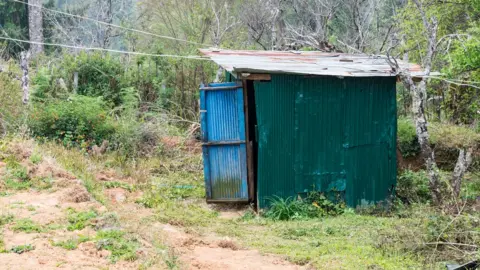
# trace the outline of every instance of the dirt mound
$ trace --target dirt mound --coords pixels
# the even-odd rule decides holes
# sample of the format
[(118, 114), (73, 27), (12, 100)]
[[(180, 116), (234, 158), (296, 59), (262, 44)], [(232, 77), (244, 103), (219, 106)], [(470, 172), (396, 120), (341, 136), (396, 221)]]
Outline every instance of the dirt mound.
[(218, 242), (217, 245), (222, 248), (225, 248), (233, 250), (238, 250), (240, 249), (238, 245), (236, 243), (229, 239), (223, 239)]
[(61, 167), (56, 161), (54, 158), (50, 157), (44, 157), (41, 163), (35, 166), (32, 166), (32, 168), (30, 172), (31, 173), (35, 176), (40, 177), (48, 177), (64, 179), (74, 180), (77, 178), (71, 174), (63, 169)]
[(22, 161), (20, 160), (25, 160), (27, 159), (32, 155), (35, 144), (33, 140), (25, 140), (23, 141), (13, 141), (9, 143), (7, 153), (14, 155), (17, 160)]
[(87, 202), (91, 200), (91, 198), (90, 194), (83, 185), (75, 185), (66, 191), (64, 195), (61, 197), (62, 201), (67, 202), (79, 203), (83, 202)]
[(116, 172), (113, 170), (105, 170), (107, 171), (102, 171), (96, 174), (96, 179), (100, 181), (113, 181), (118, 180), (119, 177), (118, 177)]
[(113, 189), (109, 189), (105, 190), (105, 193), (112, 203), (122, 203), (126, 201), (128, 197), (128, 194), (129, 192), (122, 188), (111, 188)]

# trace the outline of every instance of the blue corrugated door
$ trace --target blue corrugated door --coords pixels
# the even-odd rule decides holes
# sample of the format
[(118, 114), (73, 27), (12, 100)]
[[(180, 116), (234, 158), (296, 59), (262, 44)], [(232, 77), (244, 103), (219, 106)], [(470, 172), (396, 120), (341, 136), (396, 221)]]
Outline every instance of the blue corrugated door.
[(235, 83), (214, 83), (207, 86), (202, 85), (200, 89), (200, 109), (202, 136), (203, 144), (204, 174), (206, 186), (207, 201), (248, 201), (247, 172), (245, 135), (245, 122), (243, 93), (242, 86)]

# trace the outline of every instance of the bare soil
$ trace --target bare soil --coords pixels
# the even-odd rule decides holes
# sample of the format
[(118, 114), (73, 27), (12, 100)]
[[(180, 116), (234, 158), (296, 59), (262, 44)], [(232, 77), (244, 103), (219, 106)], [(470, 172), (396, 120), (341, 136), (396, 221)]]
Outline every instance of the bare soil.
[[(104, 189), (106, 201), (105, 206), (93, 199), (80, 180), (62, 168), (50, 157), (45, 158), (36, 166), (27, 160), (32, 153), (33, 145), (14, 144), (13, 153), (28, 170), (30, 177), (47, 176), (53, 177), (53, 187), (47, 190), (7, 191), (8, 195), (0, 197), (0, 215), (13, 215), (15, 220), (0, 228), (5, 250), (10, 251), (14, 246), (29, 245), (35, 246), (33, 250), (18, 254), (12, 252), (0, 253), (0, 269), (138, 269), (141, 263), (152, 262), (146, 266), (152, 269), (168, 269), (166, 259), (174, 258), (179, 269), (305, 269), (276, 256), (260, 254), (258, 251), (245, 249), (236, 243), (235, 239), (222, 238), (214, 235), (202, 236), (189, 232), (183, 228), (161, 223), (155, 220), (155, 211), (141, 206), (134, 202), (142, 192), (130, 192), (121, 188)], [(122, 230), (134, 234), (141, 245), (137, 251), (138, 259), (133, 262), (120, 261), (113, 264), (109, 259), (110, 251), (98, 250), (93, 240), (82, 243), (73, 251), (52, 245), (57, 241), (72, 239), (81, 235), (93, 237), (97, 234), (93, 225), (79, 231), (69, 231), (65, 229), (67, 210), (70, 208), (80, 211), (94, 210), (99, 213), (114, 212), (118, 215)], [(14, 230), (14, 225), (21, 219), (29, 219), (43, 228), (49, 228), (38, 232), (29, 233)], [(97, 173), (98, 181), (123, 181), (113, 171)], [(225, 209), (220, 216), (224, 218), (235, 218), (241, 215), (238, 209), (231, 210)], [(5, 163), (0, 161), (0, 183), (2, 183), (6, 172)], [(167, 247), (167, 254), (158, 253), (158, 246)]]

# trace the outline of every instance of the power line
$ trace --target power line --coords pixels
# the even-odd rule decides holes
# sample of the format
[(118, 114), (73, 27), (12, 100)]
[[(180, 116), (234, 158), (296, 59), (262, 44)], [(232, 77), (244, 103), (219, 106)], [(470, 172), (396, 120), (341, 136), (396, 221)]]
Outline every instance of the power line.
[(125, 27), (105, 22), (101, 21), (91, 18), (73, 14), (57, 10), (46, 8), (40, 5), (37, 5), (25, 2), (18, 0), (9, 0), (11, 1), (24, 4), (25, 5), (31, 6), (46, 10), (51, 12), (60, 14), (77, 18), (94, 22), (100, 24), (121, 29), (129, 31), (135, 32), (160, 38), (178, 41), (198, 45), (210, 47), (213, 47), (213, 45), (195, 42), (168, 36), (160, 35), (132, 28)]
[(108, 52), (125, 54), (145, 56), (160, 57), (180, 58), (184, 59), (201, 60), (210, 60), (210, 58), (203, 57), (199, 56), (186, 56), (166, 54), (154, 54), (138, 52), (126, 51), (100, 48), (96, 47), (85, 47), (77, 46), (62, 44), (39, 42), (23, 40), (13, 38), (5, 37), (0, 36), (0, 40), (7, 40), (31, 44), (61, 47), (73, 49), (77, 49), (89, 51), (104, 51)]

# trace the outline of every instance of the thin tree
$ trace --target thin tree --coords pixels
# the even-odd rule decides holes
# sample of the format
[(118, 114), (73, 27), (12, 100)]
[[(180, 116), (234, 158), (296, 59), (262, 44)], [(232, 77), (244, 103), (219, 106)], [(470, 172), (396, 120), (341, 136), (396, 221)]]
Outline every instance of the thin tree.
[[(419, 82), (415, 82), (411, 74), (404, 70), (400, 70), (398, 63), (389, 57), (389, 60), (393, 68), (398, 71), (403, 83), (412, 95), (412, 111), (414, 118), (416, 133), (421, 151), (421, 155), (425, 162), (425, 166), (429, 177), (429, 187), (432, 197), (433, 203), (439, 205), (443, 203), (444, 199), (442, 194), (441, 181), (438, 167), (435, 158), (435, 151), (431, 146), (427, 119), (425, 114), (427, 97), (427, 88), (428, 80), (432, 71), (432, 64), (435, 56), (438, 52), (439, 45), (446, 37), (438, 38), (438, 28), (439, 24), (436, 16), (428, 17), (426, 13), (425, 9), (420, 0), (412, 0), (418, 9), (420, 14), (427, 39), (427, 45), (425, 54), (423, 56), (423, 63), (424, 73)], [(459, 149), (459, 155), (450, 181), (454, 197), (457, 198), (460, 193), (460, 189), (463, 177), (472, 161), (472, 148), (464, 149)]]
[(43, 43), (44, 39), (43, 32), (43, 16), (41, 7), (42, 5), (42, 0), (28, 0), (28, 11), (29, 33), (29, 37), (30, 41), (35, 42), (30, 45), (30, 50), (32, 55), (36, 55), (40, 53), (43, 53), (44, 49)]

